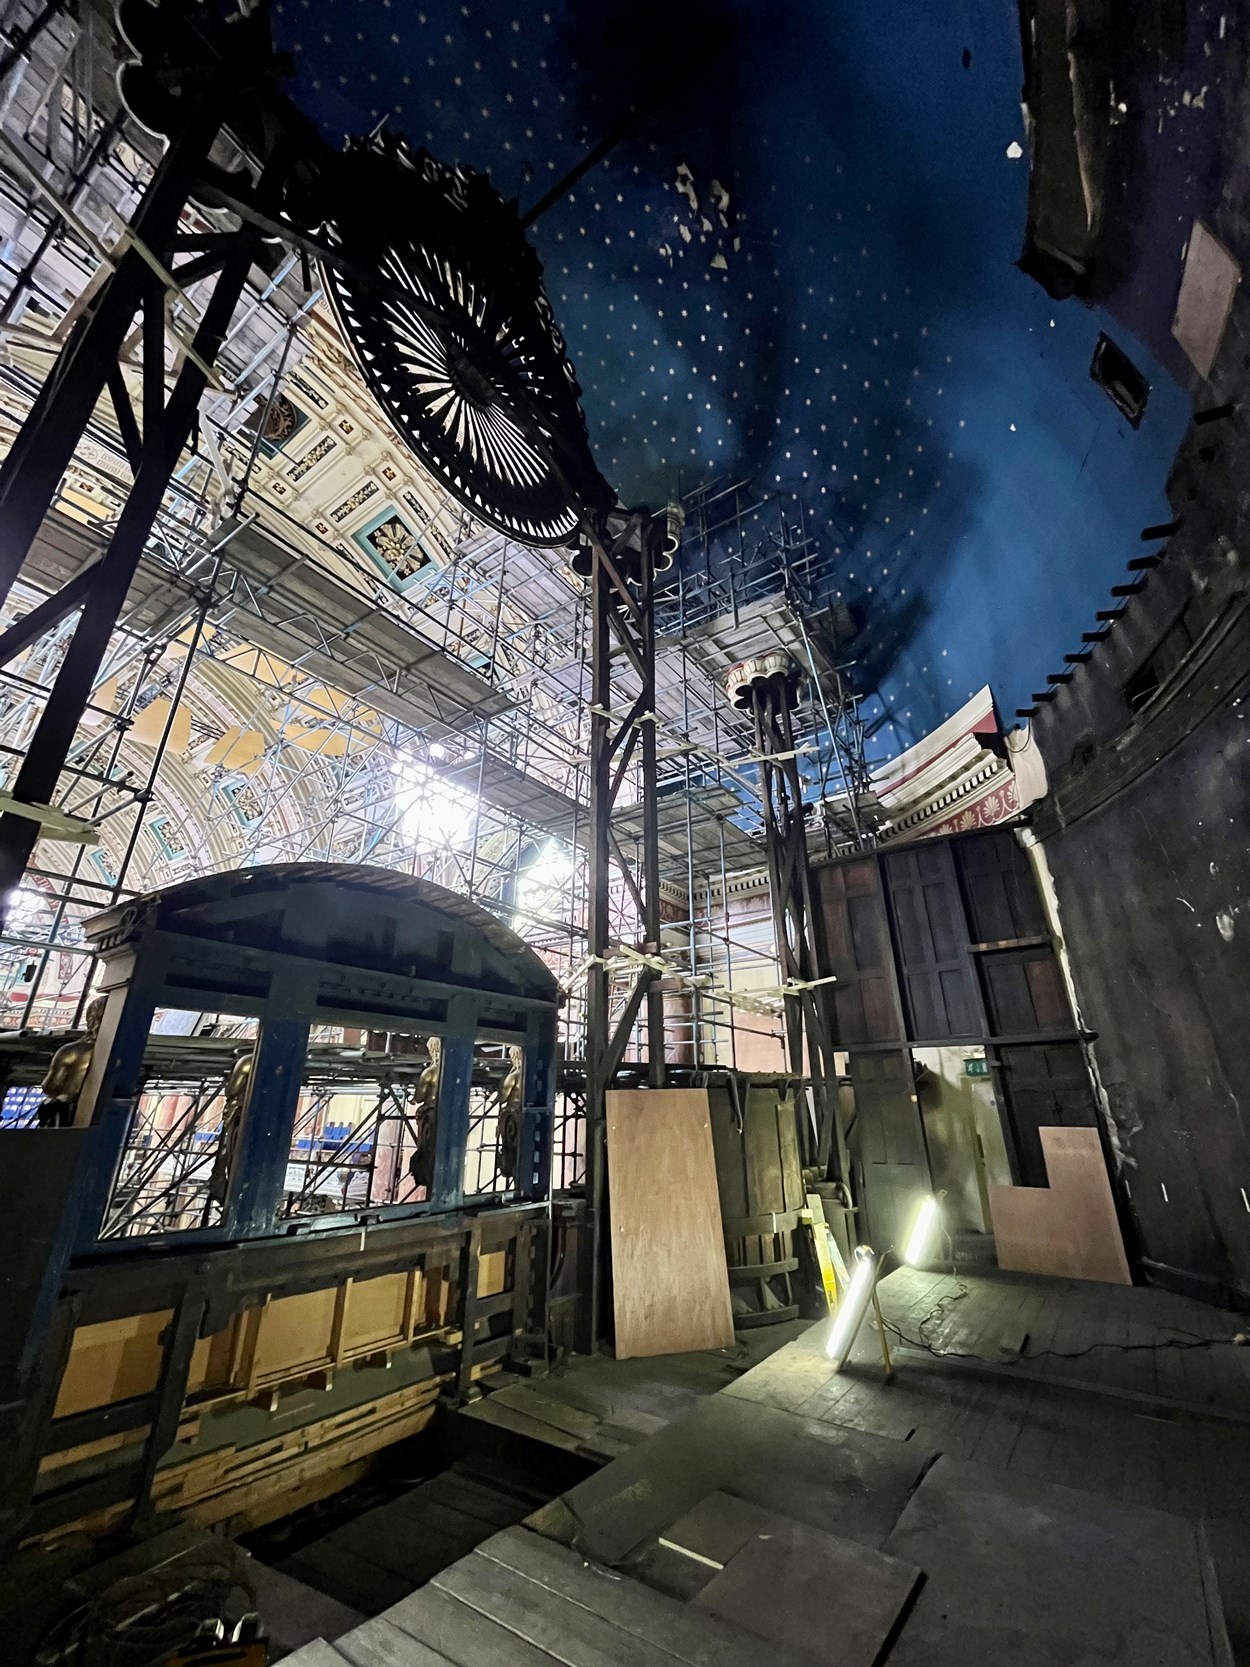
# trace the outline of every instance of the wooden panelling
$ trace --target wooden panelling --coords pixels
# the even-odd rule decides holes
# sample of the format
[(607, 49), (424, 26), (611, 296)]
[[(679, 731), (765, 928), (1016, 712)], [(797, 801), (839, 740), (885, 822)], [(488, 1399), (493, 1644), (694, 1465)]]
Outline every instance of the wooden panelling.
[(903, 1034), (901, 1013), (896, 994), (890, 932), (875, 858), (866, 857), (813, 865), (813, 881), (822, 922), (828, 966), (823, 970), (837, 979), (831, 987), (836, 1044), (840, 1047), (899, 1039)]
[(864, 1212), (859, 1224), (860, 1234), (881, 1254), (900, 1241), (919, 1199), (932, 1189), (929, 1164), (910, 1053), (902, 1050), (851, 1054), (850, 1069), (854, 1092), (855, 1123), (850, 1146), (860, 1179)]
[(329, 1361), (332, 1357), (330, 1343), (338, 1291), (332, 1288), (274, 1300), (257, 1314), (263, 1314), (263, 1322), (259, 1325), (251, 1362), (251, 1382), (258, 1383), (289, 1376)]
[[(330, 1389), (336, 1369), (353, 1362), (388, 1365), (395, 1350), (433, 1351), (439, 1375), (416, 1387), (435, 1395), (450, 1381), (465, 1390), (509, 1352), (513, 1333), (490, 1323), (523, 1312), (532, 1257), (514, 1249), (518, 1234), (529, 1246), (531, 1209), (401, 1228), (368, 1256), (365, 1235), (322, 1237), (299, 1246), (271, 1245), (250, 1270), (247, 1246), (232, 1247), (217, 1279), (211, 1263), (174, 1258), (117, 1262), (101, 1277), (93, 1267), (81, 1275), (88, 1292), (72, 1291), (62, 1305), (66, 1336), (78, 1315), (41, 1466), (48, 1478), (27, 1521), (31, 1539), (48, 1540), (77, 1527), (99, 1533), (126, 1516), (138, 1500), (159, 1508), (202, 1507), (204, 1521), (237, 1515), (260, 1521), (347, 1483), (368, 1453), (424, 1426), (428, 1403), (409, 1409), (405, 1390), (383, 1398), (367, 1420), (371, 1439), (321, 1453), (311, 1397), (291, 1398), (292, 1389)], [(218, 1512), (201, 1483), (210, 1474), (198, 1454), (187, 1471), (173, 1460), (178, 1443), (193, 1441), (203, 1417), (246, 1401), (276, 1413), (274, 1444), (266, 1438), (229, 1481), (230, 1498)], [(477, 1325), (469, 1329), (471, 1347), (453, 1372), (447, 1366), (459, 1343), (460, 1241), (467, 1230), (473, 1235)], [(278, 1455), (277, 1469), (254, 1476), (247, 1467), (263, 1451)], [(521, 1295), (511, 1289), (517, 1266), (525, 1270)], [(217, 1329), (207, 1336), (196, 1335), (207, 1315)], [(151, 1490), (148, 1474), (163, 1459)]]
[(993, 1066), (1009, 1156), (1017, 1184), (1028, 1187), (1044, 1187), (1046, 1171), (1041, 1135), (1045, 1127), (1092, 1128), (1096, 1121), (1096, 1109), (1089, 1074), (1080, 1043), (1065, 1043), (1016, 1045), (987, 1050)]
[(989, 1198), (999, 1265), (1007, 1270), (1130, 1285), (1131, 1279), (1097, 1130), (1047, 1127), (1039, 1130), (1050, 1185), (1046, 1187), (989, 1187)]
[(480, 1254), (477, 1288), (478, 1298), (486, 1298), (503, 1293), (506, 1288), (508, 1252), (505, 1248), (493, 1251), (485, 1251)]
[(1055, 1032), (1073, 1028), (1073, 1018), (1055, 956), (1048, 945), (1019, 950), (1008, 950), (985, 953), (979, 959), (990, 1033), (1007, 1036), (1022, 1036), (1034, 1031)]
[(963, 882), (963, 891), (974, 943), (996, 943), (1047, 934), (1048, 929), (1042, 902), (1028, 858), (1009, 829), (997, 829), (953, 840), (951, 847)]
[(704, 1090), (611, 1091), (607, 1096), (607, 1132), (616, 1354), (622, 1358), (726, 1347), (733, 1343), (733, 1324), (707, 1096)]
[(885, 853), (882, 864), (897, 936), (900, 979), (910, 1038), (923, 1043), (979, 1034), (981, 1026), (969, 959), (969, 938), (949, 843), (940, 841)]
[(150, 1393), (157, 1386), (163, 1351), (161, 1339), (172, 1318), (172, 1310), (165, 1310), (77, 1327), (53, 1414), (54, 1419)]
[(352, 1282), (339, 1344), (340, 1355), (397, 1345), (406, 1337), (409, 1294), (409, 1276), (403, 1273), (394, 1273), (366, 1281)]
[(191, 1521), (203, 1523), (224, 1520), (271, 1494), (289, 1492), (321, 1473), (333, 1469), (422, 1430), (432, 1417), (440, 1382), (431, 1381), (292, 1431), (274, 1440), (243, 1448), (228, 1447), (158, 1472), (153, 1494), (161, 1508), (184, 1510)]

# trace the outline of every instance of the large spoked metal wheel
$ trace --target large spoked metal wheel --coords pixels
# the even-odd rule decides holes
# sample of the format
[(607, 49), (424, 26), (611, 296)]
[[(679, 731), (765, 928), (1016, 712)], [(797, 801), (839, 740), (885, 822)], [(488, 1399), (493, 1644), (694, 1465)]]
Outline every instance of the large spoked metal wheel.
[(481, 174), (442, 165), (426, 153), (385, 138), (358, 145), (343, 159), (329, 231), (346, 264), (325, 266), (326, 284), (354, 356), (377, 402), (414, 453), (457, 500), (490, 525), (533, 545), (555, 545), (573, 539), (580, 510), (602, 514), (614, 498), (591, 460), (577, 382), (543, 290), (539, 260), (524, 238), (515, 212)]

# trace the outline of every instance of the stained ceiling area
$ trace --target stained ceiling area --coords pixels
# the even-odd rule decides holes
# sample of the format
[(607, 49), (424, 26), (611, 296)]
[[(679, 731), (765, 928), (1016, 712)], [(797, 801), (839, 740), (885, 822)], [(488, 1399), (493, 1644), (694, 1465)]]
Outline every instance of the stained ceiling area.
[[(1191, 411), (1177, 358), (1133, 333), (1172, 306), (1198, 177), (1168, 125), (1150, 139), (1173, 167), (1149, 205), (1158, 226), (1146, 295), (1124, 277), (1119, 315), (1079, 300), (1054, 301), (1017, 267), (1025, 229), (1028, 179), (1019, 18), (1003, 0), (857, 0), (796, 6), (776, 0), (697, 0), (684, 5), (543, 0), (276, 0), (275, 35), (296, 65), (290, 91), (333, 144), (383, 125), (443, 159), (482, 170), (527, 212), (631, 112), (634, 124), (611, 152), (537, 218), (530, 231), (580, 382), (597, 463), (625, 501), (658, 503), (714, 481), (749, 480), (784, 502), (831, 557), (825, 599), (847, 601), (862, 624), (858, 680), (887, 716), (877, 744), (887, 754), (910, 744), (988, 681), (1007, 716), (1061, 663), (1140, 547), (1141, 527), (1168, 518), (1165, 477)], [(1151, 385), (1145, 415), (1134, 430), (1089, 373), (1100, 332), (1107, 331)], [(1178, 81), (1173, 99), (1185, 120), (1195, 114)], [(1199, 9), (1218, 50), (1218, 15)]]

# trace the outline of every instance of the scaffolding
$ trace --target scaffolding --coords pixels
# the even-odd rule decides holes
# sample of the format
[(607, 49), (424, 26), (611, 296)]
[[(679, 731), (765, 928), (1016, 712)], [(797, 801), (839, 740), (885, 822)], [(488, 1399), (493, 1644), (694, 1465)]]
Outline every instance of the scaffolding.
[[(82, 922), (124, 899), (197, 874), (261, 862), (373, 862), (434, 880), (498, 913), (544, 957), (566, 989), (554, 1160), (557, 1187), (584, 1182), (591, 864), (592, 590), (571, 551), (530, 548), (483, 526), (417, 470), (391, 487), (414, 539), (401, 571), (384, 571), (346, 524), (307, 507), (312, 486), (340, 464), (353, 423), (326, 414), (337, 391), (369, 411), (369, 429), (393, 446), (323, 308), (316, 276), (294, 252), (251, 271), (199, 407), (198, 436), (174, 470), (0, 939), (0, 1036), (66, 1032), (79, 1024), (93, 969)], [(658, 932), (644, 930), (637, 877), (645, 867), (644, 746), (620, 769), (607, 882), (606, 1018), (619, 1026), (645, 967), (663, 1010), (663, 1046), (671, 1063), (695, 1069), (783, 1069), (782, 973), (769, 923), (760, 764), (750, 721), (726, 699), (723, 676), (733, 662), (779, 642), (811, 673), (794, 716), (806, 801), (848, 808), (821, 828), (827, 844), (860, 840), (870, 735), (859, 718), (847, 622), (817, 601), (831, 592), (837, 556), (747, 481), (694, 492), (669, 520), (685, 527), (678, 561), (655, 587), (654, 759), (660, 912)], [(54, 358), (115, 264), (160, 152), (116, 105), (109, 28), (88, 6), (77, 16), (20, 0), (3, 18), (10, 46), (0, 63), (0, 447), (10, 446), (38, 400)], [(99, 563), (132, 487), (125, 420), (99, 402), (0, 617), (0, 791), (10, 791), (67, 652), (76, 619), (40, 613)], [(387, 1081), (365, 1072), (311, 1082), (290, 1192), (314, 1209), (331, 1173), (372, 1200), (399, 1187), (413, 1147), (411, 1087), (392, 1058)], [(161, 1208), (212, 1215), (205, 1189), (222, 1076), (153, 1079), (157, 1121), (179, 1100), (175, 1122), (148, 1128), (178, 1179)], [(486, 1062), (473, 1117), (474, 1191), (499, 1192), (496, 1060)], [(192, 281), (166, 297), (163, 367), (184, 365), (207, 289)], [(620, 1057), (625, 1072), (647, 1068), (656, 1038), (640, 1007)], [(227, 212), (192, 205), (181, 216), (185, 236), (210, 241), (234, 224)], [(137, 380), (155, 346), (137, 330), (119, 358), (122, 380)], [(643, 688), (635, 667), (615, 668), (613, 701), (629, 709)], [(335, 1095), (356, 1097), (346, 1133), (327, 1144)], [(364, 498), (391, 465), (375, 459), (355, 495)], [(308, 420), (296, 451), (282, 432)]]
[[(508, 544), (426, 485), (420, 534), (441, 555), (436, 577), (416, 597), (396, 593), (363, 557), (316, 535), (256, 490), (265, 420), (298, 368), (319, 295), (301, 285), (298, 259), (285, 256), (235, 311), (200, 412), (200, 445), (176, 469), (52, 801), (81, 844), (43, 837), (11, 906), (0, 962), (4, 1028), (65, 1028), (77, 1023), (90, 973), (80, 922), (125, 897), (206, 870), (261, 861), (353, 859), (406, 868), (476, 898), (515, 922), (562, 973), (573, 966), (585, 916), (585, 862), (572, 856), (584, 823), (586, 739), (575, 694), (544, 679), (548, 666), (580, 661), (581, 587), (557, 557)], [(105, 100), (113, 47), (102, 22), (18, 5), (5, 18), (11, 42), (0, 101), (0, 219), (4, 364), (0, 366), (0, 438), (12, 439), (32, 409), (53, 356), (112, 264), (109, 251), (151, 177), (156, 147)], [(72, 614), (34, 632), (44, 598), (97, 564), (129, 491), (125, 433), (98, 408), (2, 615), (7, 654), (0, 672), (4, 775), (12, 783), (76, 625)], [(517, 890), (568, 854), (560, 910), (529, 908)], [(186, 210), (183, 226), (213, 227), (208, 210)]]

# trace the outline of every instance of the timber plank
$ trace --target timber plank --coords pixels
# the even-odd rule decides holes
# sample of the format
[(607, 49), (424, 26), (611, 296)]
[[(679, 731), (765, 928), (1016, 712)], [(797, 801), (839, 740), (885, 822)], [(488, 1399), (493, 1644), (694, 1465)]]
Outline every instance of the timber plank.
[(427, 1586), (390, 1608), (383, 1618), (461, 1667), (548, 1667), (556, 1658), (446, 1592)]
[(290, 1667), (342, 1667), (347, 1658), (342, 1655), (335, 1646), (323, 1639), (319, 1638), (310, 1641), (283, 1658)]
[(456, 1667), (450, 1658), (397, 1627), (384, 1616), (378, 1616), (336, 1639), (335, 1647), (351, 1667)]
[(594, 1436), (603, 1422), (602, 1418), (555, 1399), (526, 1384), (514, 1384), (491, 1393), (487, 1399), (498, 1405), (506, 1405), (532, 1418), (552, 1425), (555, 1429), (582, 1441)]
[[(610, 1620), (621, 1632), (633, 1638), (659, 1644), (686, 1667), (761, 1667), (758, 1643), (743, 1639), (741, 1631), (710, 1614), (703, 1615), (689, 1606), (585, 1558), (577, 1552), (524, 1528), (513, 1528), (493, 1537), (478, 1548), (474, 1558), (493, 1560), (562, 1597)], [(770, 1655), (770, 1667), (787, 1667), (788, 1653), (781, 1649)], [(631, 1660), (627, 1649), (620, 1659)]]
[(577, 1451), (582, 1444), (580, 1438), (571, 1436), (551, 1423), (498, 1400), (497, 1396), (490, 1396), (461, 1410), (460, 1416), (491, 1425), (515, 1435), (570, 1451)]
[(652, 1641), (622, 1632), (611, 1620), (532, 1581), (496, 1561), (475, 1555), (449, 1568), (435, 1578), (434, 1585), (571, 1667), (617, 1667), (626, 1660), (634, 1667), (675, 1667), (672, 1654)]

